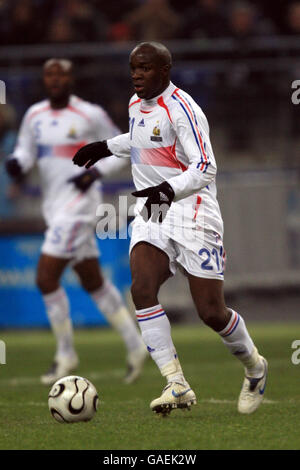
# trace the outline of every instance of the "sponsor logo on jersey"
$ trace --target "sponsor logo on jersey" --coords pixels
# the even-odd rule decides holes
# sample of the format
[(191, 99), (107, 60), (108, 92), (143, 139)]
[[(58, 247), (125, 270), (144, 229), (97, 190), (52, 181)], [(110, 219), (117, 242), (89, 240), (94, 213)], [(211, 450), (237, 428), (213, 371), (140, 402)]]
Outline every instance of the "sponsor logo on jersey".
[(155, 127), (154, 127), (152, 132), (153, 134), (150, 138), (151, 141), (161, 142), (162, 141), (162, 137), (160, 136), (160, 132), (159, 123), (158, 121)]
[(139, 122), (138, 126), (143, 127), (145, 127), (144, 119), (143, 119)]

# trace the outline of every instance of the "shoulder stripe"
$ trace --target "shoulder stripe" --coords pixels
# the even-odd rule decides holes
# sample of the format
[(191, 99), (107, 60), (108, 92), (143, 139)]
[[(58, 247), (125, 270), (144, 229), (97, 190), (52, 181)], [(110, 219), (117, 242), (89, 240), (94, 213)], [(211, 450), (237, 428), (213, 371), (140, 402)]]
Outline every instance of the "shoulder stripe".
[(31, 111), (33, 112), (30, 114), (29, 113), (28, 119), (31, 119), (36, 115), (45, 111), (47, 111), (51, 108), (49, 107), (51, 106), (47, 105), (42, 108), (35, 111)]
[(160, 97), (159, 97), (157, 101), (158, 105), (165, 109), (167, 113), (169, 119), (171, 123), (173, 123), (168, 107), (165, 103), (162, 96)]
[(141, 102), (141, 99), (138, 99), (136, 100), (129, 105), (129, 108), (135, 104)]
[(203, 160), (203, 158), (200, 145), (192, 122), (190, 117), (187, 111), (183, 105), (176, 96), (172, 95), (172, 98), (176, 101), (177, 101), (184, 111), (187, 116), (188, 119), (190, 123), (194, 136), (196, 142), (200, 152), (201, 156), (201, 164)]
[(191, 105), (186, 98), (183, 98), (178, 92), (178, 88), (172, 93), (172, 98), (178, 101), (188, 117), (193, 130), (194, 135), (202, 157), (201, 163), (203, 163), (203, 167), (208, 164), (209, 160), (207, 155), (205, 151), (205, 148), (201, 134), (198, 128), (198, 125), (195, 113)]
[(85, 113), (71, 105), (69, 105), (68, 104), (67, 109), (70, 111), (74, 113), (76, 113), (80, 115), (82, 117), (88, 120), (89, 122), (90, 120), (89, 115), (88, 117)]

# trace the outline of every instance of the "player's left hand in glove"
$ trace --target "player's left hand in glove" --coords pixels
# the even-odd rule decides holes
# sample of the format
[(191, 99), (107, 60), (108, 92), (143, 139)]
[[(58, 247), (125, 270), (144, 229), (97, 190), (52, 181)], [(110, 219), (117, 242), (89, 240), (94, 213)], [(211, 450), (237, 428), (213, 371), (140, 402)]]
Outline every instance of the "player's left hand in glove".
[(98, 161), (113, 154), (111, 152), (108, 148), (106, 141), (100, 141), (98, 142), (90, 143), (80, 148), (72, 159), (73, 163), (81, 167), (84, 166), (88, 169)]
[(88, 170), (81, 173), (69, 179), (68, 182), (70, 182), (74, 183), (77, 188), (81, 191), (83, 192), (87, 191), (90, 187), (96, 180), (101, 178), (101, 173), (95, 168)]
[(145, 220), (149, 220), (150, 218), (154, 222), (158, 221), (160, 223), (164, 220), (165, 216), (173, 201), (175, 196), (174, 190), (169, 183), (165, 181), (159, 185), (152, 187), (147, 188), (142, 190), (133, 192), (132, 195), (139, 197), (147, 197), (146, 202), (142, 211), (142, 214)]
[(21, 183), (24, 177), (24, 174), (22, 170), (22, 167), (19, 162), (17, 158), (10, 156), (6, 159), (5, 164), (6, 170), (9, 176), (17, 183)]

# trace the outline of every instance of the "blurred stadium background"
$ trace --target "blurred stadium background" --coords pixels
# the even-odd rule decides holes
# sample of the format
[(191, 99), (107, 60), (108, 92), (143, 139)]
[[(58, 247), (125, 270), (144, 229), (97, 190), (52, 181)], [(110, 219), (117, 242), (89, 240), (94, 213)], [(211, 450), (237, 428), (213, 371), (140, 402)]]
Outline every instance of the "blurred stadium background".
[[(44, 98), (41, 77), (41, 65), (50, 57), (66, 57), (74, 60), (76, 77), (75, 93), (83, 98), (100, 104), (105, 107), (124, 133), (128, 129), (127, 106), (131, 91), (127, 56), (137, 42), (146, 39), (162, 41), (171, 49), (174, 64), (171, 80), (192, 95), (202, 107), (210, 123), (212, 142), (218, 165), (218, 196), (225, 224), (225, 245), (228, 256), (225, 288), (228, 305), (233, 304), (247, 320), (279, 320), (298, 319), (300, 300), (300, 201), (299, 179), (300, 105), (292, 104), (292, 82), (300, 79), (300, 3), (286, 0), (241, 2), (214, 0), (126, 0), (122, 1), (44, 0), (0, 0), (0, 79), (5, 82), (7, 103), (0, 106), (0, 327), (48, 326), (41, 299), (34, 284), (36, 266), (44, 228), (40, 210), (40, 194), (37, 175), (34, 170), (21, 187), (13, 186), (4, 172), (4, 157), (12, 152), (21, 118), (28, 106)], [(104, 270), (112, 277), (130, 301), (129, 289), (128, 240), (109, 239), (99, 242)], [(179, 274), (162, 289), (161, 302), (166, 305), (174, 321), (196, 321), (196, 316), (184, 278)], [(96, 312), (87, 296), (81, 291), (73, 274), (68, 271), (64, 278), (64, 284), (71, 295), (72, 316), (76, 325), (94, 325), (106, 322)], [(119, 194), (130, 194), (132, 186), (129, 167), (119, 175), (104, 181), (105, 201), (117, 203)]]

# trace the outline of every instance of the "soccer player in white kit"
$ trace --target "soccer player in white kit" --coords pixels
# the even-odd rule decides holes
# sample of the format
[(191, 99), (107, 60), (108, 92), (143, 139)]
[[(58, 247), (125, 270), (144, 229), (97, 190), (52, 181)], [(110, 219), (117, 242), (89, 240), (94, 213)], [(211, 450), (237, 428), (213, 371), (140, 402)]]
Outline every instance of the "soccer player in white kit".
[(16, 147), (6, 163), (7, 171), (12, 177), (17, 179), (37, 164), (39, 170), (43, 200), (43, 213), (47, 226), (37, 270), (37, 284), (42, 294), (49, 320), (57, 342), (57, 348), (54, 361), (49, 370), (40, 379), (45, 384), (51, 384), (61, 377), (68, 375), (78, 364), (78, 357), (74, 348), (72, 326), (69, 311), (69, 303), (64, 289), (60, 284), (61, 276), (69, 262), (78, 275), (83, 288), (91, 295), (92, 299), (111, 325), (119, 332), (125, 343), (128, 353), (127, 357), (128, 371), (124, 381), (129, 384), (138, 377), (148, 353), (135, 322), (125, 306), (119, 291), (101, 272), (98, 260), (99, 255), (95, 235), (95, 219), (97, 206), (101, 203), (100, 177), (123, 168), (122, 160), (115, 158), (100, 162), (93, 170), (83, 171), (73, 165), (71, 158), (80, 147), (96, 139), (111, 138), (120, 132), (102, 108), (81, 99), (71, 93), (73, 81), (72, 62), (62, 59), (50, 59), (45, 64), (43, 70), (43, 80), (48, 98), (30, 107), (23, 118)]
[(95, 142), (80, 149), (73, 159), (74, 163), (89, 168), (97, 161), (112, 154), (121, 157), (131, 157), (133, 179), (137, 190), (133, 193), (138, 199), (135, 210), (130, 249), (130, 260), (132, 276), (132, 294), (143, 339), (167, 384), (160, 397), (150, 403), (151, 410), (166, 415), (174, 408), (187, 408), (196, 403), (196, 397), (184, 375), (172, 340), (170, 324), (163, 306), (158, 301), (159, 288), (175, 270), (177, 265), (183, 268), (187, 277), (192, 297), (200, 318), (218, 334), (227, 348), (245, 367), (245, 376), (238, 402), (238, 412), (249, 414), (256, 410), (262, 400), (265, 388), (267, 372), (267, 361), (258, 352), (248, 332), (243, 318), (231, 308), (226, 307), (223, 292), (223, 268), (225, 255), (223, 245), (223, 223), (216, 195), (216, 164), (210, 140), (208, 123), (201, 109), (190, 96), (170, 82), (171, 54), (165, 46), (159, 43), (140, 43), (130, 54), (130, 69), (135, 92), (129, 104), (130, 127), (128, 133), (100, 142)]

